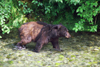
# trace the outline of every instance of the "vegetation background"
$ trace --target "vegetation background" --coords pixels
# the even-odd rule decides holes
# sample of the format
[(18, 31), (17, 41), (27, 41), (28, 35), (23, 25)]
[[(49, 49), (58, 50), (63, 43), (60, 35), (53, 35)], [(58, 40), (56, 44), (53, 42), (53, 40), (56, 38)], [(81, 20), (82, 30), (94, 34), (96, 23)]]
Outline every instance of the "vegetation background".
[(100, 29), (100, 18), (99, 20), (100, 16), (100, 1), (98, 0), (0, 0), (0, 33), (3, 33), (1, 34), (0, 34), (0, 38), (2, 38), (2, 34), (9, 34), (10, 32), (15, 30), (21, 26), (19, 25), (21, 25), (26, 22), (33, 21), (41, 21), (53, 24), (58, 24), (60, 23), (64, 25), (70, 30), (72, 30), (76, 32), (78, 31), (82, 31), (97, 32), (97, 29)]
[[(100, 0), (0, 0), (0, 43), (0, 67), (100, 67)], [(38, 53), (32, 52), (35, 46), (35, 43), (31, 43), (27, 44), (27, 49), (23, 50), (14, 50), (13, 48), (15, 47), (16, 43), (20, 41), (20, 39), (18, 36), (18, 28), (24, 23), (29, 22), (31, 21), (42, 21), (51, 24), (60, 24), (60, 23), (67, 27), (70, 31), (71, 29), (70, 33), (72, 37), (68, 39), (62, 38), (59, 39), (59, 44), (60, 48), (64, 51), (61, 52), (55, 51), (52, 47), (51, 43), (48, 43), (48, 45), (45, 45), (42, 50)], [(92, 32), (97, 32), (95, 33), (90, 33)]]

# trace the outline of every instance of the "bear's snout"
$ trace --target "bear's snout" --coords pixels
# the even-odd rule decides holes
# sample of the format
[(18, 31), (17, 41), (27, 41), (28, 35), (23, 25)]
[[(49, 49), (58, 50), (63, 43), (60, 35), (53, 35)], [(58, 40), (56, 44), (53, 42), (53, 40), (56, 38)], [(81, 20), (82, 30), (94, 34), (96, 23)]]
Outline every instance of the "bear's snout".
[(68, 34), (64, 37), (69, 38), (72, 36), (68, 33), (70, 32), (65, 33)]

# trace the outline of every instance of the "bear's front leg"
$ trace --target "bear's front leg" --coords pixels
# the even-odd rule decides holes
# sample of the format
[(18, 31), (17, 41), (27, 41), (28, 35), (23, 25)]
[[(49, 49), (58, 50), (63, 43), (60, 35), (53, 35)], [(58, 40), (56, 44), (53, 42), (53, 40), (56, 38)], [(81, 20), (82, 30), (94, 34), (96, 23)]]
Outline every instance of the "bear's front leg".
[(41, 43), (37, 42), (35, 47), (34, 52), (37, 52), (38, 53), (41, 49), (43, 47), (43, 43)]
[(54, 47), (57, 51), (61, 51), (58, 43), (58, 39), (55, 39), (52, 41), (51, 42), (53, 46), (53, 49)]

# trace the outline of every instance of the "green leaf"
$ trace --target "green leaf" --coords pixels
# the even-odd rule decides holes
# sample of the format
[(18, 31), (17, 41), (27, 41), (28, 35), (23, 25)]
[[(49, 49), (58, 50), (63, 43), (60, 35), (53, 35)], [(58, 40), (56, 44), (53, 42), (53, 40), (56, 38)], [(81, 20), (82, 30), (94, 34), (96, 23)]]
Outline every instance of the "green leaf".
[(28, 56), (32, 56), (30, 53)]
[(1, 36), (0, 36), (1, 39), (3, 37)]
[(13, 61), (8, 61), (9, 64), (13, 64)]
[(58, 56), (61, 58), (64, 58), (64, 56), (62, 55)]
[(57, 66), (61, 65), (61, 63), (55, 63), (55, 66)]

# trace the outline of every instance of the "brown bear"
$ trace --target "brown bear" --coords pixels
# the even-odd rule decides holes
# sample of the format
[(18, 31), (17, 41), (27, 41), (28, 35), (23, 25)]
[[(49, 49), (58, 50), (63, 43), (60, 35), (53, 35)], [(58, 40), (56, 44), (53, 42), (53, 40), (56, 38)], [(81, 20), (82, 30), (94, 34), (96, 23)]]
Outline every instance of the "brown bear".
[(21, 40), (21, 41), (17, 43), (17, 48), (20, 49), (25, 48), (26, 44), (31, 42), (32, 41), (36, 42), (36, 46), (34, 51), (37, 52), (39, 52), (43, 46), (43, 45), (49, 43), (47, 42), (51, 42), (53, 46), (53, 48), (54, 48), (59, 51), (61, 51), (58, 44), (58, 39), (59, 37), (63, 37), (70, 38), (71, 36), (68, 31), (68, 29), (61, 24), (55, 25), (49, 24), (42, 22), (38, 21), (36, 22), (29, 22), (24, 24), (19, 28), (19, 32)]

